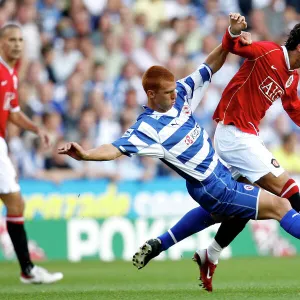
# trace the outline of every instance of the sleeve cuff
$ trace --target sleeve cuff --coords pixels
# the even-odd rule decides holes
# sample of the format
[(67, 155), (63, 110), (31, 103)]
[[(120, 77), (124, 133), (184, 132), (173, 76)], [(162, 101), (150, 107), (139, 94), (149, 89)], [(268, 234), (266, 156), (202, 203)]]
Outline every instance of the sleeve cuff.
[(229, 35), (233, 38), (236, 38), (240, 36), (241, 34), (241, 33), (237, 35), (232, 34), (230, 30), (230, 26), (228, 27), (228, 31)]
[(210, 82), (213, 74), (212, 70), (208, 64), (204, 63), (203, 64), (206, 68), (209, 74), (209, 80)]
[(126, 150), (123, 146), (119, 145), (117, 144), (119, 143), (114, 142), (111, 144), (122, 152), (122, 154), (123, 154), (129, 157), (133, 156), (132, 155), (126, 151)]
[(10, 111), (10, 112), (15, 113), (20, 111), (20, 109), (21, 111), (20, 106), (16, 106), (18, 107), (11, 108)]

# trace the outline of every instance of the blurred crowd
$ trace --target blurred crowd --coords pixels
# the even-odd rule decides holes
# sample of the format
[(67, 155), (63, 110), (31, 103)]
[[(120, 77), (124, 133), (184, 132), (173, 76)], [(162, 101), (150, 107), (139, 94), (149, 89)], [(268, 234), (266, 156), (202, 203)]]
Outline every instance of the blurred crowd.
[[(246, 16), (253, 40), (271, 40), (283, 44), (291, 28), (300, 21), (300, 0), (110, 0), (1, 0), (0, 5), (0, 26), (10, 21), (18, 22), (22, 26), (25, 42), (25, 49), (20, 71), (19, 99), (21, 107), (26, 114), (46, 129), (51, 136), (52, 148), (44, 149), (39, 140), (31, 133), (23, 132), (13, 125), (8, 126), (7, 139), (11, 156), (18, 170), (20, 178), (31, 178), (51, 180), (57, 183), (65, 179), (84, 178), (106, 178), (112, 180), (149, 180), (156, 176), (175, 176), (173, 172), (157, 161), (147, 158), (131, 158), (123, 157), (113, 162), (79, 162), (57, 154), (56, 149), (67, 141), (75, 141), (88, 148), (111, 142), (118, 138), (136, 119), (146, 101), (146, 97), (141, 84), (141, 77), (144, 71), (152, 65), (164, 65), (174, 73), (177, 79), (184, 77), (193, 71), (204, 61), (206, 57), (221, 41), (223, 35), (228, 26), (228, 12), (240, 12)], [(277, 101), (269, 111), (261, 127), (261, 135), (267, 146), (278, 155), (278, 160), (289, 172), (300, 173), (300, 157), (298, 153), (300, 132), (282, 109), (281, 102)], [(224, 88), (242, 63), (241, 58), (229, 54), (227, 61), (219, 72), (214, 75), (210, 87), (195, 114), (201, 125), (213, 136), (215, 125), (211, 117)]]

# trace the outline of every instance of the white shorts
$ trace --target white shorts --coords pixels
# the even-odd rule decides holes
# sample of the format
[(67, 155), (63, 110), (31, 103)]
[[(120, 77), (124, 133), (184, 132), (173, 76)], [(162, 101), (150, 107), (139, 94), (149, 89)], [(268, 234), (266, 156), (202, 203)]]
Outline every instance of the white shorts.
[(20, 191), (20, 187), (16, 180), (16, 172), (12, 163), (8, 155), (8, 152), (7, 145), (4, 139), (0, 137), (0, 194), (7, 194), (16, 192)]
[(266, 174), (271, 173), (277, 177), (281, 175), (284, 171), (284, 170), (278, 163), (270, 151), (265, 146), (260, 137), (255, 135), (243, 132), (234, 126), (232, 125), (224, 125), (218, 122), (214, 138), (215, 149), (220, 158), (232, 167), (230, 168), (232, 175), (236, 180), (241, 175), (247, 178), (250, 182), (254, 183)]

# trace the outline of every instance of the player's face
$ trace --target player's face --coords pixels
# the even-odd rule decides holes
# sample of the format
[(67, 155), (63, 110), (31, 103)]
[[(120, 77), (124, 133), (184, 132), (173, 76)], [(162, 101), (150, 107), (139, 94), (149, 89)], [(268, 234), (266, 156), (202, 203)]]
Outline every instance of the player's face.
[(23, 48), (23, 38), (21, 30), (18, 28), (9, 28), (7, 29), (6, 29), (3, 36), (1, 40), (1, 44), (2, 54), (6, 60), (10, 61), (14, 60), (18, 60), (21, 57)]
[(174, 81), (164, 81), (162, 82), (161, 83), (161, 87), (155, 94), (155, 103), (157, 107), (157, 111), (165, 112), (171, 109), (172, 107), (175, 103), (177, 94), (176, 93), (176, 82)]

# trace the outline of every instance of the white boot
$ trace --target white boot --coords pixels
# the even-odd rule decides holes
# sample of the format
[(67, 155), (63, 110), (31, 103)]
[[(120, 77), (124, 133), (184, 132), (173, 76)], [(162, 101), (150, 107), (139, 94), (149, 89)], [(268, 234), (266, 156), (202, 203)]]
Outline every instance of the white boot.
[(48, 284), (53, 283), (62, 279), (64, 275), (60, 272), (53, 273), (49, 273), (46, 269), (43, 268), (38, 266), (34, 266), (31, 270), (29, 276), (24, 276), (26, 275), (21, 274), (20, 280), (22, 283), (29, 284), (41, 284), (43, 283)]

